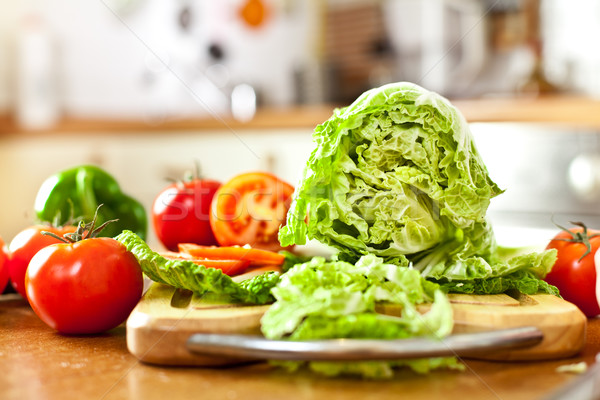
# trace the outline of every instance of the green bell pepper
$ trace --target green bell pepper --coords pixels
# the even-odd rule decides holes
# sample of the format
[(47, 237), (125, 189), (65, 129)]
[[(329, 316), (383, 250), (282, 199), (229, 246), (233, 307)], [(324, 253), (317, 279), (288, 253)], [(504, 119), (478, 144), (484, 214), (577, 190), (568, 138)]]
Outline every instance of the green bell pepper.
[(59, 172), (49, 177), (44, 181), (37, 194), (34, 207), (38, 219), (43, 222), (49, 222), (59, 225), (70, 223), (73, 218), (91, 220), (98, 209), (97, 216), (97, 224), (99, 225), (109, 220), (118, 220), (107, 225), (100, 235), (113, 238), (124, 230), (131, 230), (145, 240), (148, 225), (146, 212), (142, 204), (135, 199), (123, 193), (115, 178), (99, 167), (91, 165), (82, 165)]

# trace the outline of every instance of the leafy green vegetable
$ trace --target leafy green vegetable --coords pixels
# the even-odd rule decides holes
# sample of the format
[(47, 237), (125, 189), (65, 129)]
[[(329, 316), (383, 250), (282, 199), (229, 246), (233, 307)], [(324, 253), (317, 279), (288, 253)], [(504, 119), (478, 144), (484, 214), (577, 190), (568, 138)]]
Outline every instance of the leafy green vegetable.
[(525, 294), (547, 293), (560, 297), (558, 289), (554, 286), (540, 279), (531, 272), (522, 270), (503, 276), (484, 279), (445, 281), (439, 283), (443, 290), (447, 292), (457, 293), (478, 294), (496, 294), (505, 292), (514, 289)]
[(475, 146), (468, 125), (462, 115), (443, 97), (410, 83), (394, 83), (365, 92), (350, 106), (336, 110), (331, 118), (316, 128), (313, 137), (316, 146), (309, 158), (301, 180), (296, 186), (286, 225), (278, 232), (281, 245), (303, 244), (309, 239), (314, 239), (336, 248), (342, 253), (340, 257), (351, 262), (366, 254), (374, 254), (400, 264), (407, 261), (425, 277), (441, 281), (473, 281), (510, 275), (523, 268), (533, 273), (527, 277), (543, 278), (555, 262), (555, 253), (548, 252), (506, 259), (502, 258), (490, 223), (486, 216), (491, 199), (502, 192), (492, 180)]
[[(427, 281), (414, 269), (386, 263), (380, 258), (373, 255), (366, 255), (355, 264), (339, 261), (330, 261), (318, 256), (308, 262), (296, 265), (283, 275), (279, 284), (271, 290), (276, 300), (260, 321), (262, 332), (267, 338), (298, 340), (341, 338), (365, 338), (398, 339), (418, 336), (441, 339), (451, 333), (453, 325), (452, 309), (448, 300), (437, 284)], [(311, 363), (311, 368), (328, 374), (355, 373), (370, 377), (388, 377), (393, 366), (407, 365), (420, 373), (438, 367), (460, 368), (454, 358), (445, 358), (443, 362), (439, 361), (410, 360), (395, 363), (381, 362), (355, 363), (351, 365), (344, 363)], [(401, 304), (402, 316), (383, 315), (376, 312), (376, 305), (381, 302)], [(417, 309), (417, 304), (432, 303), (430, 311), (422, 315)], [(298, 363), (279, 363), (288, 368), (298, 368)]]
[(199, 294), (209, 292), (231, 296), (234, 301), (257, 304), (264, 304), (274, 301), (270, 290), (279, 282), (279, 274), (274, 272), (266, 273), (239, 283), (234, 282), (231, 278), (218, 269), (205, 267), (186, 260), (168, 260), (150, 249), (148, 245), (137, 235), (131, 231), (126, 230), (114, 238), (126, 246), (129, 251), (133, 253), (138, 260), (145, 275), (153, 281), (170, 285), (178, 288), (187, 289)]
[(307, 255), (299, 255), (286, 250), (283, 250), (278, 253), (285, 255), (284, 263), (281, 267), (282, 271), (286, 272), (295, 265), (310, 261), (314, 257)]

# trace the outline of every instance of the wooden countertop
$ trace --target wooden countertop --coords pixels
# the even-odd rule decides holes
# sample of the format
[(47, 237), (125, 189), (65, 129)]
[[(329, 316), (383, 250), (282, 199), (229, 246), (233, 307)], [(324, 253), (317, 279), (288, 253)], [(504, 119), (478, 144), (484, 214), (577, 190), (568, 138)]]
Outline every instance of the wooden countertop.
[(600, 129), (600, 99), (587, 97), (559, 95), (540, 97), (521, 97), (515, 98), (505, 97), (451, 101), (463, 113), (469, 122), (521, 122), (562, 124), (574, 127), (593, 129)]
[(498, 399), (525, 400), (540, 399), (574, 379), (578, 375), (556, 372), (558, 366), (584, 361), (591, 365), (600, 349), (600, 319), (589, 320), (586, 346), (580, 356), (568, 360), (511, 363), (464, 360), (467, 367), (464, 372), (438, 371), (421, 376), (404, 369), (391, 381), (373, 381), (343, 378), (326, 378), (303, 372), (290, 374), (263, 364), (224, 368), (168, 368), (142, 364), (126, 349), (125, 329), (121, 327), (102, 335), (73, 337), (59, 335), (42, 323), (24, 300), (17, 295), (0, 295), (0, 398), (7, 400), (43, 399), (48, 400), (92, 399), (115, 400), (122, 399), (165, 400), (208, 398), (215, 399), (334, 399), (353, 400), (410, 398), (415, 399)]
[(239, 121), (229, 117), (206, 117), (181, 119), (175, 118), (148, 121), (121, 119), (112, 120), (71, 117), (67, 116), (54, 127), (40, 130), (29, 130), (20, 128), (12, 116), (0, 116), (0, 134), (13, 134), (17, 133), (40, 134), (59, 132), (70, 133), (93, 132), (138, 132), (145, 133), (192, 130), (202, 131), (217, 130), (232, 130), (241, 131), (253, 129), (270, 130), (276, 131), (281, 128), (308, 128), (312, 130), (316, 125), (326, 120), (331, 116), (335, 106), (331, 105), (320, 105), (285, 108), (271, 108), (259, 109), (251, 121)]
[[(283, 128), (305, 128), (310, 130), (330, 117), (336, 105), (325, 104), (310, 106), (299, 106), (287, 108), (270, 108), (260, 109), (252, 120), (243, 122), (227, 117), (220, 118), (172, 119), (157, 121), (93, 119), (67, 117), (54, 127), (43, 130), (27, 130), (19, 127), (11, 116), (0, 116), (0, 134), (30, 134), (99, 132), (106, 133), (138, 132), (143, 133), (189, 130), (204, 131), (225, 129), (240, 131), (258, 129), (276, 133)], [(564, 124), (573, 127), (600, 129), (600, 99), (578, 96), (555, 95), (542, 97), (509, 97), (450, 100), (463, 113), (469, 122), (526, 122)]]

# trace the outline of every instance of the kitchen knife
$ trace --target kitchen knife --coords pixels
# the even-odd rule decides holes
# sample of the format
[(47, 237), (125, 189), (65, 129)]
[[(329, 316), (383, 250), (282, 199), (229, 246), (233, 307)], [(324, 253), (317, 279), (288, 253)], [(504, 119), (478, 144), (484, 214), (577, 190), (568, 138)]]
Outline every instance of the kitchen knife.
[(270, 360), (325, 361), (393, 360), (449, 356), (467, 356), (481, 353), (533, 346), (543, 341), (543, 333), (535, 327), (520, 327), (507, 329), (450, 335), (440, 340), (421, 338), (387, 340), (371, 339), (333, 339), (304, 341), (272, 340), (258, 336), (231, 334), (198, 333), (191, 335), (187, 341), (187, 350), (196, 354)]

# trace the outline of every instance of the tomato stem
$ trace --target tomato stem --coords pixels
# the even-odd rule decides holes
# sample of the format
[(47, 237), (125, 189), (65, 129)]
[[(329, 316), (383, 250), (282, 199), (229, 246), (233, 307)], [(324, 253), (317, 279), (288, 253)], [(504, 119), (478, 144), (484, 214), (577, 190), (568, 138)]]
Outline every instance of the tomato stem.
[(63, 242), (68, 243), (74, 243), (90, 238), (94, 238), (109, 224), (118, 221), (117, 219), (109, 220), (97, 227), (95, 227), (98, 211), (102, 205), (101, 203), (97, 208), (95, 212), (94, 216), (91, 222), (87, 223), (80, 221), (75, 232), (65, 234), (61, 237), (52, 232), (44, 231), (40, 232), (44, 235), (51, 236)]
[(578, 259), (578, 263), (586, 256), (591, 253), (591, 246), (590, 239), (595, 237), (600, 236), (600, 233), (589, 235), (587, 227), (583, 222), (574, 221), (570, 221), (571, 224), (581, 227), (583, 231), (574, 232), (570, 230), (559, 225), (553, 221), (554, 225), (564, 231), (568, 233), (571, 237), (570, 239), (562, 238), (556, 238), (556, 240), (564, 241), (574, 243), (580, 243), (586, 246), (586, 252)]
[(71, 243), (71, 241), (67, 239), (63, 236), (60, 236), (54, 233), (55, 232), (45, 231), (44, 231), (39, 232), (43, 235), (50, 236), (65, 243)]

